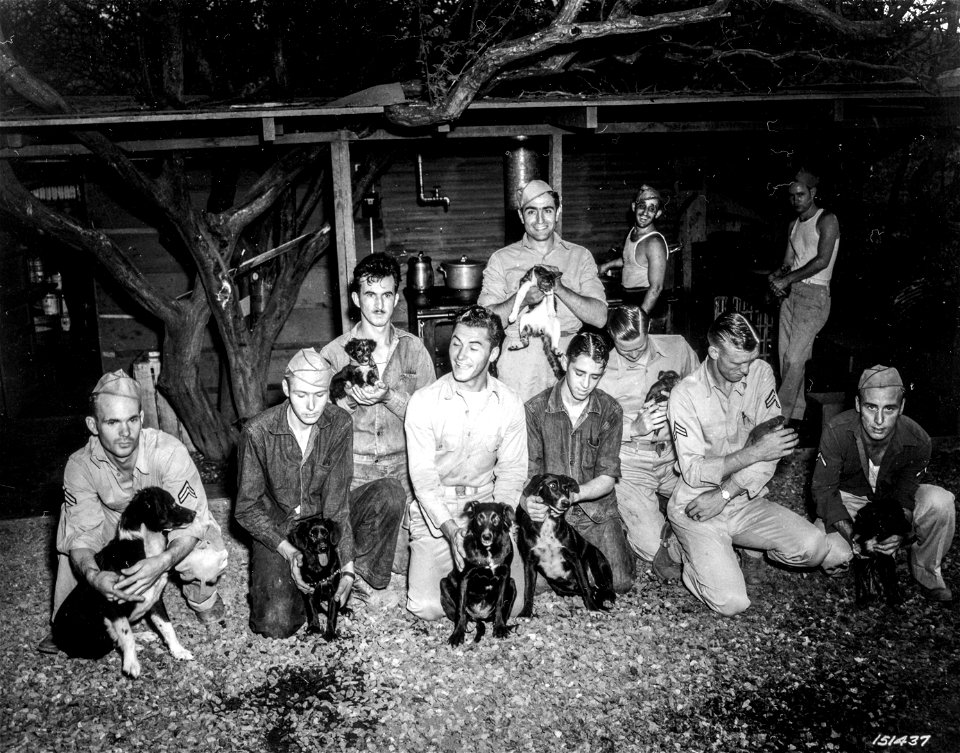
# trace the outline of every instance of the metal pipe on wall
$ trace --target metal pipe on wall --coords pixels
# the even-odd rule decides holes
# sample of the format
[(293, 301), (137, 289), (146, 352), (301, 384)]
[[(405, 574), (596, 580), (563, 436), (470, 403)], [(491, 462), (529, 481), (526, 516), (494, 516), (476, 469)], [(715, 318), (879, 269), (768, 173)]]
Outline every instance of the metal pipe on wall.
[(530, 181), (541, 177), (539, 153), (527, 145), (528, 136), (517, 136), (514, 141), (520, 142), (518, 146), (506, 150), (503, 157), (504, 169), (504, 204), (505, 220), (504, 227), (505, 235), (504, 242), (508, 244), (517, 240), (517, 229), (520, 224), (517, 214), (517, 208), (516, 192)]

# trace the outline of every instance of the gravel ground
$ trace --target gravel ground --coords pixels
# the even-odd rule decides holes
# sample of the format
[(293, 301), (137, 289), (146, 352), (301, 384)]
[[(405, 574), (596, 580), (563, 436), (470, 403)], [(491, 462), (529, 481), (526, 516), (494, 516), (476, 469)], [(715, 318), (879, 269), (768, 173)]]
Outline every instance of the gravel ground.
[[(0, 522), (4, 566), (0, 578), (0, 750), (7, 751), (300, 751), (680, 751), (684, 752), (879, 751), (878, 735), (930, 735), (930, 740), (902, 738), (893, 745), (954, 753), (960, 749), (960, 611), (926, 603), (901, 571), (908, 599), (898, 612), (884, 607), (854, 608), (851, 578), (828, 579), (817, 573), (789, 573), (769, 566), (767, 583), (750, 589), (753, 606), (737, 619), (723, 619), (707, 611), (680, 586), (663, 586), (646, 571), (609, 614), (587, 614), (576, 601), (538, 595), (535, 618), (522, 620), (513, 635), (453, 649), (445, 645), (450, 623), (423, 624), (398, 609), (342, 620), (340, 640), (332, 645), (301, 635), (274, 642), (254, 637), (246, 628), (247, 549), (234, 538), (228, 541), (232, 562), (221, 589), (229, 609), (225, 624), (211, 631), (197, 624), (175, 588), (168, 589), (166, 602), (183, 643), (195, 653), (195, 662), (177, 663), (148, 632), (140, 641), (143, 674), (137, 682), (122, 677), (116, 653), (96, 663), (39, 655), (33, 647), (44, 634), (51, 575), (50, 544), (56, 521), (44, 517)], [(772, 484), (779, 497), (798, 509), (809, 474), (811, 452), (786, 461)], [(956, 491), (960, 477), (960, 450), (939, 450), (930, 471), (934, 480)], [(951, 555), (944, 564), (947, 580), (960, 587), (957, 559)], [(228, 503), (221, 499), (211, 505), (227, 532)]]

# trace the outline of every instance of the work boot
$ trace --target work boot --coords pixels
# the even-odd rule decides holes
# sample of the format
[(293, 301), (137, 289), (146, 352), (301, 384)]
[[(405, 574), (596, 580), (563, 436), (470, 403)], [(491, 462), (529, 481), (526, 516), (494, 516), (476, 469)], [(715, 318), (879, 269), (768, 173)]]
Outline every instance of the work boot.
[(953, 601), (953, 597), (951, 589), (947, 586), (929, 588), (919, 584), (921, 595), (926, 599), (933, 602), (944, 605), (950, 605)]
[(668, 582), (672, 582), (679, 581), (681, 577), (681, 567), (672, 560), (666, 547), (662, 543), (651, 562), (652, 571), (661, 581)]
[(351, 605), (356, 609), (368, 609), (372, 611), (384, 611), (395, 608), (399, 602), (399, 597), (396, 591), (389, 586), (382, 589), (375, 589), (361, 576), (357, 574), (351, 594)]
[(761, 585), (765, 580), (765, 571), (766, 567), (763, 556), (759, 557), (754, 557), (738, 551), (738, 556), (740, 560), (740, 565), (744, 576), (744, 580), (747, 585)]
[(218, 593), (212, 607), (203, 611), (197, 611), (196, 614), (198, 620), (207, 627), (212, 627), (225, 618), (225, 605), (219, 593)]
[(37, 644), (37, 651), (44, 654), (53, 655), (60, 653), (60, 649), (56, 644), (53, 637), (52, 632), (48, 632), (44, 638)]

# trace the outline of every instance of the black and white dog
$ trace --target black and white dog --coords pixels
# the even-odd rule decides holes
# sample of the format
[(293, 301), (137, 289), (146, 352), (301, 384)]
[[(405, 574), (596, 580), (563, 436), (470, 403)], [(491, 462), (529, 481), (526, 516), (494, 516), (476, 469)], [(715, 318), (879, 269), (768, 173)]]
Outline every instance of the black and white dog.
[[(559, 379), (564, 373), (560, 360), (560, 340), (561, 334), (560, 323), (557, 315), (555, 289), (559, 276), (543, 266), (537, 265), (528, 270), (521, 279), (512, 310), (508, 318), (509, 323), (518, 322), (521, 345), (510, 346), (511, 351), (528, 347), (531, 335), (540, 335), (547, 359), (555, 376)], [(523, 306), (523, 302), (529, 290), (534, 285), (543, 293), (543, 297), (538, 304)]]
[(351, 362), (345, 366), (332, 378), (330, 388), (330, 399), (334, 404), (339, 405), (341, 400), (346, 400), (352, 409), (356, 404), (346, 393), (347, 384), (358, 386), (374, 386), (380, 377), (378, 368), (372, 357), (377, 343), (370, 339), (353, 338), (345, 343), (344, 348), (347, 355), (351, 358)]
[[(143, 593), (141, 602), (112, 602), (82, 579), (61, 605), (54, 620), (52, 631), (55, 644), (71, 658), (99, 659), (108, 654), (116, 644), (122, 654), (122, 672), (133, 678), (139, 677), (141, 670), (131, 625), (146, 615), (166, 643), (172, 655), (178, 660), (193, 660), (193, 654), (180, 644), (161, 597), (169, 576), (165, 573)], [(118, 573), (144, 559), (161, 554), (167, 546), (167, 531), (193, 523), (195, 512), (178, 505), (167, 491), (158, 487), (148, 487), (137, 492), (121, 515), (116, 537), (94, 557), (100, 570)]]

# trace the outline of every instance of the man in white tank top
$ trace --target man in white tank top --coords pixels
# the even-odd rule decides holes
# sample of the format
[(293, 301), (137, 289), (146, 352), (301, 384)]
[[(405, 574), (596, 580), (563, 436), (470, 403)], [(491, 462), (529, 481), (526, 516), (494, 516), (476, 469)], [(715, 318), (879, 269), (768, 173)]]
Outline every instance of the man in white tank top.
[(656, 229), (654, 222), (662, 215), (662, 201), (660, 193), (649, 185), (643, 184), (631, 205), (635, 218), (635, 224), (625, 239), (621, 257), (604, 263), (598, 267), (601, 275), (611, 268), (622, 268), (622, 285), (628, 291), (643, 291), (642, 301), (629, 301), (640, 305), (647, 317), (651, 314), (663, 289), (668, 253), (665, 237)]
[(819, 177), (802, 168), (788, 188), (791, 203), (798, 216), (790, 227), (787, 248), (782, 267), (769, 278), (774, 293), (782, 294), (789, 289), (789, 294), (780, 306), (779, 345), (781, 384), (778, 394), (784, 416), (790, 423), (802, 420), (806, 406), (804, 375), (805, 366), (812, 354), (814, 340), (827, 321), (830, 309), (830, 282), (839, 244), (839, 224), (835, 215), (817, 206), (816, 200)]

